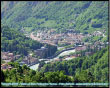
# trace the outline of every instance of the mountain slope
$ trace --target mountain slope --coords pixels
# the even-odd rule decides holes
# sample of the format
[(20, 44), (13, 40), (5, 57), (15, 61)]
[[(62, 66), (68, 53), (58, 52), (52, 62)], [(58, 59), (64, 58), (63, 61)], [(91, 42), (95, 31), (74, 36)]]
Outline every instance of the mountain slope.
[(27, 56), (30, 52), (34, 52), (32, 51), (39, 49), (43, 46), (45, 45), (45, 47), (49, 49), (48, 50), (46, 53), (45, 57), (51, 56), (56, 52), (57, 48), (58, 47), (47, 44), (43, 44), (37, 41), (33, 40), (32, 39), (27, 37), (20, 32), (16, 29), (12, 28), (10, 28), (7, 26), (2, 25), (1, 30), (1, 51), (8, 52), (8, 51), (13, 53), (16, 54), (21, 54)]
[(23, 27), (29, 27), (31, 30), (32, 32), (32, 28), (34, 30), (46, 28), (54, 28), (57, 30), (61, 30), (62, 28), (62, 31), (69, 28), (79, 30), (82, 32), (86, 31), (87, 32), (91, 32), (95, 30), (100, 30), (104, 28), (107, 29), (108, 21), (108, 2), (106, 1), (83, 1), (85, 2), (80, 1), (76, 2), (77, 1), (26, 1), (28, 2), (22, 1), (13, 1), (7, 2), (3, 1), (1, 5), (1, 11), (2, 23), (12, 27), (16, 27), (20, 29)]
[(15, 29), (10, 28), (7, 26), (3, 26), (2, 24), (1, 31), (2, 29), (1, 36), (2, 34), (1, 39), (1, 50), (6, 52), (9, 51), (14, 53), (15, 54), (19, 53), (18, 54), (28, 55), (29, 51), (35, 50), (38, 49), (44, 45), (40, 43), (29, 38), (24, 36), (24, 35), (20, 33)]
[[(83, 79), (79, 79), (81, 74), (84, 71), (90, 72), (90, 73), (94, 78), (95, 79), (91, 82), (108, 82), (108, 51), (107, 46), (106, 48), (101, 50), (102, 51), (99, 51), (93, 55), (91, 56), (87, 56), (79, 58), (75, 58), (69, 61), (65, 61), (52, 63), (45, 64), (44, 66), (39, 68), (39, 71), (45, 73), (43, 72), (47, 72), (49, 71), (54, 72), (63, 70), (64, 71), (66, 75), (70, 75), (79, 80), (81, 80)], [(87, 80), (84, 82), (88, 82)], [(79, 81), (77, 81), (79, 82), (81, 82)], [(84, 81), (81, 81), (82, 82)]]

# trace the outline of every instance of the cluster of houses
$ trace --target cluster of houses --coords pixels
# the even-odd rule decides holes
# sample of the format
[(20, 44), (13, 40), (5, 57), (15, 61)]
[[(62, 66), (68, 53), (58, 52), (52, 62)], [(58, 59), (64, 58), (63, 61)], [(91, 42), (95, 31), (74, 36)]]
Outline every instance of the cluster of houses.
[[(105, 34), (102, 32), (100, 31), (96, 31), (92, 34), (95, 36), (101, 36), (105, 37)], [(105, 32), (105, 31), (104, 30), (104, 32)]]
[(11, 70), (13, 67), (12, 66), (7, 64), (8, 63), (5, 63), (1, 65), (1, 69), (4, 70), (8, 70), (6, 69)]
[(40, 61), (38, 59), (29, 55), (30, 56), (25, 56), (25, 58), (22, 58), (24, 59), (20, 62), (19, 62), (21, 66), (24, 64), (28, 64), (26, 65), (30, 66), (38, 63)]
[(31, 33), (30, 38), (31, 38), (38, 41), (42, 43), (46, 43), (57, 46), (60, 44), (61, 45), (65, 44), (63, 45), (72, 45), (77, 43), (81, 43), (83, 38), (87, 37), (96, 36), (100, 36), (105, 37), (105, 33), (106, 31), (105, 30), (99, 31), (94, 31), (94, 32), (90, 34), (86, 34), (78, 33), (74, 31), (70, 30), (67, 30), (67, 31), (63, 33), (59, 33), (59, 34), (54, 31), (56, 30), (51, 30), (47, 31), (38, 31), (36, 35), (33, 35), (33, 33)]
[[(14, 68), (10, 65), (8, 65), (8, 62), (10, 62), (18, 60), (21, 56), (22, 55), (14, 55), (13, 53), (7, 52), (1, 52), (1, 59), (6, 63), (1, 64), (1, 69), (3, 69), (4, 70)], [(19, 62), (21, 66), (24, 64), (28, 64), (26, 65), (30, 66), (39, 62), (37, 58), (32, 57), (31, 55), (27, 55), (29, 56), (25, 56), (21, 62)]]
[[(77, 52), (78, 51), (83, 51), (87, 49), (88, 47), (88, 45), (90, 45), (90, 49), (94, 49), (94, 48), (98, 47), (98, 49), (104, 48), (104, 43), (100, 41), (95, 41), (93, 45), (92, 43), (92, 45), (87, 42), (83, 42), (83, 40), (82, 42), (83, 38), (89, 37), (87, 38), (94, 36), (100, 36), (105, 37), (105, 33), (106, 31), (105, 29), (100, 31), (94, 31), (93, 33), (87, 34), (78, 33), (72, 29), (73, 30), (67, 29), (67, 31), (63, 33), (56, 33), (56, 31), (52, 29), (53, 30), (43, 31), (38, 31), (36, 35), (31, 34), (30, 38), (31, 37), (33, 39), (43, 43), (47, 43), (52, 45), (59, 46), (59, 44), (62, 45), (78, 45), (76, 44), (80, 43), (78, 44), (83, 46), (78, 46), (75, 48)], [(85, 55), (90, 55), (93, 53), (89, 51), (90, 52), (85, 52)], [(79, 54), (76, 56), (80, 56)]]
[(7, 52), (1, 52), (1, 59), (5, 61), (6, 63), (17, 60), (18, 59), (22, 56), (20, 55), (14, 55), (13, 53)]
[(62, 44), (71, 45), (76, 43), (81, 42), (81, 41), (83, 38), (84, 37), (83, 34), (74, 32), (75, 31), (72, 32), (68, 31), (64, 33), (58, 33), (60, 34), (57, 33), (53, 30), (46, 32), (43, 31), (39, 32), (35, 35), (34, 36), (32, 32), (30, 36), (32, 39), (33, 39), (43, 43), (47, 43), (52, 45), (56, 45), (57, 47), (58, 44)]
[[(42, 58), (43, 58), (44, 55), (42, 55), (46, 53), (44, 52), (47, 52), (48, 49), (44, 47), (41, 47), (41, 49), (38, 49), (34, 51), (35, 55), (38, 56), (37, 58), (33, 57), (32, 58), (32, 54), (28, 54), (30, 55), (23, 57), (25, 58), (21, 59), (23, 60), (18, 63), (22, 66), (23, 64), (27, 64), (29, 66), (35, 65), (35, 64), (39, 63), (39, 59)], [(1, 52), (1, 58), (5, 63), (1, 65), (1, 69), (3, 69), (4, 70), (14, 68), (12, 66), (8, 65), (8, 62), (10, 62), (18, 60), (21, 56), (22, 55), (14, 55), (13, 53), (7, 52)], [(38, 57), (39, 57), (39, 58), (38, 59)]]
[(4, 70), (8, 69), (9, 70), (13, 68), (11, 65), (8, 65), (8, 62), (10, 62), (18, 60), (21, 56), (22, 55), (14, 55), (13, 53), (7, 52), (1, 52), (1, 59), (6, 63), (2, 64), (1, 65), (1, 69)]
[[(105, 44), (103, 42), (99, 41), (94, 42), (94, 44), (92, 44), (92, 45), (87, 42), (82, 42), (83, 38), (86, 37), (97, 36), (101, 36), (105, 37), (105, 34), (103, 34), (107, 31), (103, 30), (102, 32), (100, 31), (95, 31), (94, 33), (90, 34), (85, 34), (85, 35), (81, 33), (77, 33), (73, 31), (70, 31), (70, 30), (64, 33), (59, 33), (59, 34), (54, 31), (54, 30), (50, 30), (46, 32), (39, 32), (35, 35), (34, 36), (32, 32), (30, 36), (30, 37), (35, 40), (39, 41), (43, 43), (47, 43), (53, 45), (58, 46), (58, 44), (74, 45), (75, 45), (75, 51), (83, 51), (88, 49), (88, 47), (91, 49), (95, 49), (97, 46), (97, 49), (100, 49), (105, 47)], [(45, 53), (49, 50), (48, 49), (44, 47), (41, 47), (41, 48), (34, 51), (35, 55), (39, 57), (34, 58), (36, 57), (32, 57), (32, 55), (25, 56), (21, 62), (19, 62), (21, 66), (24, 64), (28, 64), (26, 65), (31, 66), (40, 62), (41, 58), (44, 58)], [(8, 65), (8, 62), (14, 61), (18, 60), (21, 56), (22, 55), (14, 55), (13, 53), (7, 52), (1, 52), (1, 58), (4, 62), (5, 60), (5, 63), (1, 65), (1, 69), (5, 70), (8, 69), (9, 69), (9, 70), (13, 68), (11, 65)], [(55, 60), (48, 59), (43, 60), (45, 61), (45, 63), (51, 62), (54, 61), (53, 62), (65, 60), (69, 60), (76, 57), (80, 57), (81, 55), (81, 53), (79, 53), (72, 55), (68, 55), (63, 58), (63, 59), (59, 58), (53, 59)], [(90, 55), (94, 53), (91, 51), (86, 51), (85, 54), (85, 56), (89, 56)]]
[(88, 37), (95, 36), (99, 36), (106, 37), (105, 32), (106, 34), (106, 30), (104, 29), (105, 30), (97, 31), (99, 30), (92, 32), (94, 33), (87, 34), (84, 36)]

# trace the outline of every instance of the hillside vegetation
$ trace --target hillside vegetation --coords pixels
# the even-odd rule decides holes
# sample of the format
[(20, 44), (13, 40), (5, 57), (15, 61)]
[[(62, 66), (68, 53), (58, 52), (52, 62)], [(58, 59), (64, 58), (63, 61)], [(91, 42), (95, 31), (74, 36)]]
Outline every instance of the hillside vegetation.
[(47, 47), (48, 49), (48, 51), (46, 53), (46, 57), (51, 56), (56, 52), (57, 48), (58, 47), (47, 44), (43, 44), (37, 41), (33, 40), (32, 39), (27, 37), (20, 32), (16, 29), (12, 28), (10, 28), (7, 26), (2, 25), (1, 30), (1, 51), (5, 52), (9, 52), (8, 51), (15, 54), (15, 55), (18, 54), (25, 55), (25, 56), (29, 55), (29, 53), (34, 51), (35, 50), (39, 49), (43, 46)]
[[(74, 77), (76, 80), (77, 78), (77, 82), (98, 82), (102, 83), (100, 82), (104, 83), (102, 82), (108, 82), (108, 48), (106, 47), (107, 48), (100, 50), (102, 51), (99, 51), (91, 56), (80, 57), (72, 59), (73, 60), (58, 62), (45, 64), (44, 66), (39, 68), (39, 71), (45, 73), (43, 72), (48, 72), (48, 71), (52, 72), (61, 71), (61, 70), (65, 72), (66, 75), (70, 75)], [(90, 75), (91, 73), (91, 77), (92, 75), (94, 79), (91, 80), (93, 81), (91, 81), (88, 79), (85, 78), (90, 76), (87, 76), (88, 74)], [(82, 80), (82, 76), (79, 75), (83, 74), (83, 78)]]
[[(102, 49), (102, 50), (89, 57), (77, 58), (74, 59), (69, 61), (58, 62), (51, 64), (45, 64), (40, 71), (36, 71), (32, 70), (24, 64), (22, 67), (16, 62), (9, 62), (8, 64), (14, 67), (14, 68), (9, 71), (10, 70), (2, 71), (1, 72), (1, 78), (2, 82), (9, 82), (28, 83), (32, 82), (33, 83), (108, 83), (108, 48), (104, 49)], [(106, 86), (107, 88), (107, 85), (103, 85)], [(69, 84), (68, 86), (70, 86)]]
[(31, 1), (23, 2), (25, 1), (20, 2), (16, 1), (12, 1), (8, 2), (3, 1), (1, 5), (1, 16), (2, 20), (1, 20), (3, 24), (6, 24), (11, 27), (15, 27), (21, 29), (22, 27), (26, 28), (24, 29), (29, 32), (38, 30), (43, 29), (50, 29), (54, 28), (54, 29), (63, 31), (66, 29), (73, 29), (78, 30), (81, 32), (87, 32), (91, 33), (92, 31), (97, 30), (108, 29), (108, 1), (83, 1), (85, 2), (80, 1), (76, 2), (77, 1)]

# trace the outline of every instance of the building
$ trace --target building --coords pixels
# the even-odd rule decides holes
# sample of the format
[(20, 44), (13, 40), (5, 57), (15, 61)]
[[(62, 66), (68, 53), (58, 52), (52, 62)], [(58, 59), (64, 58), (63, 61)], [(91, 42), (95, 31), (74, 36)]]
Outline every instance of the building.
[(3, 70), (8, 70), (6, 69), (11, 70), (13, 67), (12, 66), (7, 64), (7, 63), (3, 64), (1, 66), (2, 71)]
[(81, 51), (86, 50), (86, 46), (79, 46), (74, 49), (77, 51)]
[(39, 62), (38, 59), (31, 56), (25, 56), (25, 58), (19, 63), (22, 67), (23, 64), (27, 64), (28, 66), (36, 64)]
[(40, 48), (42, 49), (36, 49), (38, 50), (34, 51), (37, 57), (38, 56), (40, 58), (44, 58), (45, 54), (48, 50), (48, 48), (42, 47)]
[(13, 53), (5, 52), (1, 52), (1, 56), (2, 60), (3, 60), (7, 63), (8, 62), (14, 61), (15, 59), (15, 57)]
[(15, 60), (19, 59), (21, 56), (22, 55), (17, 55), (13, 58), (15, 58)]
[(85, 56), (93, 55), (92, 54), (92, 52), (85, 52)]

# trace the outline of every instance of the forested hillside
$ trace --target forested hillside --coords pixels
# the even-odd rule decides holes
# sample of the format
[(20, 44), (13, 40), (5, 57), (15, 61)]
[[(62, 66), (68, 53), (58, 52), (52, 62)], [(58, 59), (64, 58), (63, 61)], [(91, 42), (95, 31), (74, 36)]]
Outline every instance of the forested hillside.
[[(1, 30), (1, 51), (8, 52), (8, 51), (13, 53), (16, 54), (14, 55), (19, 54), (27, 56), (29, 53), (29, 52), (39, 49), (43, 46), (45, 45), (48, 49), (47, 54), (50, 56), (54, 54), (56, 52), (57, 48), (57, 47), (51, 45), (45, 44), (47, 45), (38, 42), (34, 40), (32, 40), (32, 39), (27, 37), (16, 29), (12, 28), (10, 28), (7, 26), (2, 25)], [(51, 51), (51, 55), (50, 53)]]
[(2, 82), (8, 82), (29, 83), (29, 82), (36, 83), (95, 83), (108, 83), (108, 48), (104, 49), (100, 50), (102, 51), (96, 53), (93, 55), (89, 57), (77, 58), (72, 59), (74, 60), (59, 62), (44, 65), (40, 71), (36, 71), (32, 70), (25, 65), (24, 65), (21, 67), (17, 62), (13, 63), (14, 62), (9, 62), (8, 64), (14, 67), (14, 68), (10, 70), (2, 71), (1, 78)]
[(106, 1), (83, 1), (85, 2), (79, 1), (80, 2), (72, 1), (35, 1), (29, 2), (31, 1), (23, 2), (25, 1), (20, 2), (16, 1), (11, 1), (9, 2), (2, 2), (1, 5), (1, 16), (2, 20), (1, 20), (3, 24), (6, 24), (11, 27), (15, 27), (20, 29), (20, 31), (22, 27), (27, 31), (32, 31), (40, 29), (49, 29), (54, 28), (54, 29), (63, 31), (66, 29), (73, 29), (78, 30), (81, 32), (89, 32), (89, 33), (95, 30), (109, 29), (108, 28), (108, 2)]
[[(69, 61), (65, 61), (52, 63), (45, 64), (44, 66), (39, 68), (39, 71), (42, 72), (46, 72), (50, 71), (52, 72), (61, 71), (61, 70), (65, 72), (66, 75), (70, 75), (74, 77), (76, 80), (77, 78), (77, 82), (102, 82), (102, 83), (104, 82), (108, 82), (108, 49), (106, 46), (106, 49), (101, 49), (103, 50), (99, 51), (98, 52), (91, 56), (87, 56), (79, 58), (75, 58)], [(91, 76), (95, 79), (91, 79), (93, 80), (91, 81), (88, 79), (85, 78), (90, 76), (86, 76), (89, 74), (91, 74)], [(83, 74), (82, 75), (82, 76), (79, 75)]]

